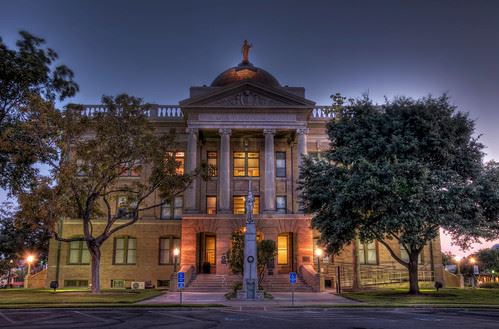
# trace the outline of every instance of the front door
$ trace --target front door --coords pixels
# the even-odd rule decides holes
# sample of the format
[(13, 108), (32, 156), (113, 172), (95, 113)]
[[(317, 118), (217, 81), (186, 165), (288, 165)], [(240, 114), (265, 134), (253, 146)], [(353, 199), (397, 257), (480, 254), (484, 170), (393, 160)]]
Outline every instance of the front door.
[(290, 232), (285, 233), (278, 234), (277, 241), (278, 256), (277, 254), (278, 261), (277, 263), (278, 265), (278, 273), (288, 273), (295, 270), (294, 247), (295, 243), (293, 242), (294, 234)]
[(216, 236), (214, 235), (207, 235), (205, 239), (205, 262), (210, 264), (210, 273), (216, 273)]
[(206, 273), (204, 274), (212, 273), (216, 273), (216, 234), (203, 232), (198, 234), (197, 241), (197, 255), (198, 273)]

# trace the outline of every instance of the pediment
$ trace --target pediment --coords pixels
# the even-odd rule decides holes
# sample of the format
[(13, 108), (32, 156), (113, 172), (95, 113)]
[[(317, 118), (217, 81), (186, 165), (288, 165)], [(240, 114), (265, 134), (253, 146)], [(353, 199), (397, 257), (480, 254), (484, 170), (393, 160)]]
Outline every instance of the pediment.
[(214, 107), (218, 108), (222, 107), (235, 108), (262, 107), (260, 108), (277, 107), (289, 108), (291, 107), (308, 108), (313, 107), (315, 103), (280, 89), (261, 85), (253, 82), (244, 82), (239, 84), (211, 92), (201, 96), (190, 98), (180, 102), (180, 107)]

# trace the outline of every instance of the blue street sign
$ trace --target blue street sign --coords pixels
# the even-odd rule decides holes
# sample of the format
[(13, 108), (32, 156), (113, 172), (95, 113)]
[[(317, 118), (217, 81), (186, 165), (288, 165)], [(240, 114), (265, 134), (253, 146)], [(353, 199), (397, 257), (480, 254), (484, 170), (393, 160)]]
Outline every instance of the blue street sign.
[(185, 284), (182, 280), (182, 282), (178, 281), (180, 282), (177, 282), (177, 288), (179, 289), (183, 289), (185, 288)]
[(185, 281), (185, 273), (183, 272), (178, 272), (177, 275), (177, 280), (180, 284), (180, 282), (184, 283)]
[(297, 276), (296, 272), (290, 272), (289, 275), (290, 284), (296, 284), (297, 280)]

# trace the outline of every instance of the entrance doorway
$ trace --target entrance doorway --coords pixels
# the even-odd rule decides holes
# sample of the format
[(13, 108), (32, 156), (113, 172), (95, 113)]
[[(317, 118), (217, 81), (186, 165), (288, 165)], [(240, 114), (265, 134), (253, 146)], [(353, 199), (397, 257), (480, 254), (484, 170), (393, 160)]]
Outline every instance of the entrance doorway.
[(296, 271), (296, 249), (295, 251), (297, 245), (296, 240), (296, 234), (289, 232), (285, 232), (287, 233), (282, 233), (277, 236), (277, 248), (278, 252), (277, 257), (278, 273), (287, 273)]
[(202, 232), (197, 234), (197, 272), (207, 274), (212, 273), (216, 273), (216, 234), (206, 232)]

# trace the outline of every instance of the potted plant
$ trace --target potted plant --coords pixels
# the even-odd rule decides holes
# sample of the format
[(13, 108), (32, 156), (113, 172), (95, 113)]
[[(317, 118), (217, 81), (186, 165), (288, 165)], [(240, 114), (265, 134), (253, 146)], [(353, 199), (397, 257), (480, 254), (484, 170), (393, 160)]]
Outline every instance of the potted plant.
[(202, 272), (206, 274), (210, 273), (211, 269), (211, 264), (208, 262), (203, 262), (202, 267)]

